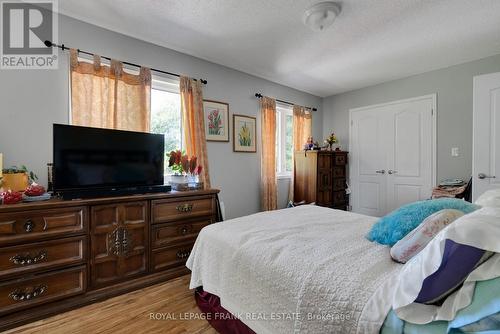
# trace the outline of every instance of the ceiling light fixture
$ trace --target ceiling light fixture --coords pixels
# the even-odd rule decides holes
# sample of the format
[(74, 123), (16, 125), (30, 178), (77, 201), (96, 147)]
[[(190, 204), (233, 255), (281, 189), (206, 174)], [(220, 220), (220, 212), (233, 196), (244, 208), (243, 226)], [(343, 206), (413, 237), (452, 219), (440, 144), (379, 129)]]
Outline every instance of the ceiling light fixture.
[(314, 31), (322, 31), (332, 25), (337, 17), (341, 13), (341, 8), (340, 4), (335, 2), (328, 1), (315, 4), (306, 10), (303, 16), (303, 21), (305, 25)]

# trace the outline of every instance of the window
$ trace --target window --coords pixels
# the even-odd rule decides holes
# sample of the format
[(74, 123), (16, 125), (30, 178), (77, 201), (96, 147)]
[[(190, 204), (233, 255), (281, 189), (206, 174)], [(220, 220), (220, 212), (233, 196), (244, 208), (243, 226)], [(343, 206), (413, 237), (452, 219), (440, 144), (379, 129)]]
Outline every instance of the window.
[(172, 174), (172, 172), (168, 167), (168, 159), (166, 154), (173, 150), (182, 149), (182, 138), (181, 109), (179, 89), (179, 82), (176, 80), (154, 78), (152, 82), (151, 99), (151, 123), (150, 129), (151, 133), (163, 134), (165, 137), (165, 174)]
[(276, 159), (277, 177), (291, 177), (291, 173), (293, 168), (293, 114), (291, 106), (278, 105), (276, 109), (276, 115), (277, 119), (276, 123), (277, 127), (276, 136)]

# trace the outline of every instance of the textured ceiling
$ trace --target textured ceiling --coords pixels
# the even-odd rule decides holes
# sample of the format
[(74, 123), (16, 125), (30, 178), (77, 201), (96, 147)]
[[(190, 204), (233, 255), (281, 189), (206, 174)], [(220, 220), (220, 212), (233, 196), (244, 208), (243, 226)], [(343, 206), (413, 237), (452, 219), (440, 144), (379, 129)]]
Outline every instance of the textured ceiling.
[(303, 0), (123, 0), (61, 0), (58, 8), (64, 14), (112, 30), (233, 68), (288, 86), (320, 96), (326, 96), (461, 63), (500, 53), (500, 0), (342, 0), (342, 12), (332, 27), (316, 34), (302, 24), (302, 14), (310, 5), (322, 1)]

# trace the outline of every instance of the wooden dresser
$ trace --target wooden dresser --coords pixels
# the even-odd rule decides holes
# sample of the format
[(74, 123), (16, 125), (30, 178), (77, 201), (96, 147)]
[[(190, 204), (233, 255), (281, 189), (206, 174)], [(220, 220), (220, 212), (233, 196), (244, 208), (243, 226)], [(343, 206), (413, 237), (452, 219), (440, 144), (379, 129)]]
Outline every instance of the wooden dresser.
[(189, 272), (185, 265), (199, 231), (216, 220), (216, 190), (182, 192), (70, 201), (52, 200), (46, 202), (0, 206), (0, 331), (113, 296), (183, 275)]
[(347, 210), (349, 206), (348, 196), (346, 194), (347, 185), (346, 181), (348, 157), (348, 152), (342, 151), (296, 151), (294, 157), (294, 201), (297, 202), (315, 203), (319, 205), (343, 210)]

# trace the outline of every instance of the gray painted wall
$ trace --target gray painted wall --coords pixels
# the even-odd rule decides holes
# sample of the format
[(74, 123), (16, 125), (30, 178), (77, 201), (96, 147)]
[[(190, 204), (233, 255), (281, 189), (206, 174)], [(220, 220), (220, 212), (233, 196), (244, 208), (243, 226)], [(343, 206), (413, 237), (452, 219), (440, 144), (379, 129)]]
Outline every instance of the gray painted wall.
[[(222, 66), (113, 32), (60, 15), (59, 39), (67, 45), (122, 60), (209, 80), (204, 90), (204, 98), (223, 101), (230, 104), (230, 113), (258, 116), (258, 101), (253, 95), (257, 92), (305, 105), (318, 107), (319, 111), (314, 114), (314, 123), (313, 128), (315, 137), (322, 137), (322, 125), (321, 98), (280, 85)], [(52, 123), (68, 123), (69, 88), (68, 63), (68, 53), (60, 53), (59, 70), (20, 70), (0, 71), (0, 152), (4, 153), (4, 165), (25, 164), (39, 175), (42, 184), (46, 184), (46, 163), (52, 161)], [(227, 218), (235, 217), (258, 212), (260, 208), (259, 195), (260, 171), (260, 153), (233, 153), (231, 143), (208, 143), (208, 150), (211, 178), (213, 187), (221, 189), (221, 196), (225, 204)], [(288, 180), (279, 180), (279, 194), (281, 206), (285, 204), (288, 191)]]
[[(491, 57), (394, 81), (328, 97), (323, 100), (323, 131), (325, 135), (333, 131), (339, 135), (339, 139), (343, 148), (348, 149), (349, 131), (349, 109), (408, 98), (437, 93), (437, 168), (438, 180), (451, 177), (458, 177), (466, 179), (472, 174), (472, 125), (473, 91), (473, 76), (500, 71), (500, 54)], [(458, 147), (461, 153), (459, 157), (451, 157), (451, 147)]]

